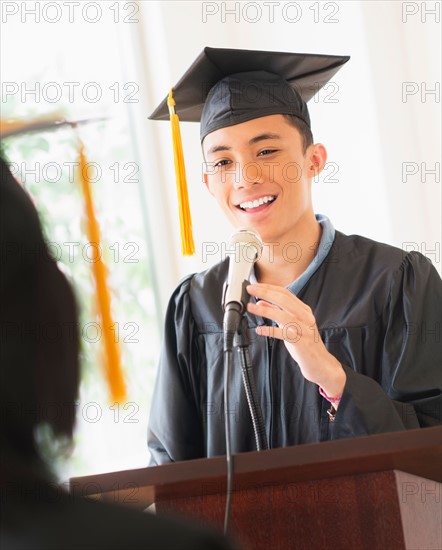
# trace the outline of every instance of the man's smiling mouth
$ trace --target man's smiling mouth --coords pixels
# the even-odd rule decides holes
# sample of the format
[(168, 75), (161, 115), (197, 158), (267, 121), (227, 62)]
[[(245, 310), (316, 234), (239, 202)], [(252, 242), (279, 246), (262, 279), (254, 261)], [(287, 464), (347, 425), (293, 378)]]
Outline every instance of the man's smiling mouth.
[(247, 201), (243, 202), (238, 205), (241, 210), (245, 211), (249, 211), (260, 207), (266, 204), (273, 202), (276, 198), (276, 196), (272, 195), (268, 195), (259, 198), (252, 201)]

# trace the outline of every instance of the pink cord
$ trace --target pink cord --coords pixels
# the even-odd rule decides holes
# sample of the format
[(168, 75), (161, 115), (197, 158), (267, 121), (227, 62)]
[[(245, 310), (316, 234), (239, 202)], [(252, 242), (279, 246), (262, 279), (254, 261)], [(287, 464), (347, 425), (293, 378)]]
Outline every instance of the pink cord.
[(328, 401), (333, 404), (334, 403), (339, 403), (340, 399), (341, 401), (342, 396), (336, 397), (331, 397), (326, 394), (324, 390), (320, 387), (319, 386), (319, 391), (320, 395), (326, 399)]

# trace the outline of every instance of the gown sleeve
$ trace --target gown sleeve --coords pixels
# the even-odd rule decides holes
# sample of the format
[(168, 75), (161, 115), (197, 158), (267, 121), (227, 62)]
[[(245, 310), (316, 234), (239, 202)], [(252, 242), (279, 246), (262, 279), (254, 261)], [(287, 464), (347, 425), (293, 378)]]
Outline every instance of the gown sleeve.
[(205, 456), (205, 452), (199, 396), (198, 358), (195, 323), (192, 316), (189, 293), (192, 275), (183, 280), (170, 299), (166, 315), (164, 337), (151, 408), (148, 431), (148, 446), (151, 456), (150, 466)]
[(436, 425), (441, 423), (441, 375), (441, 281), (437, 272), (428, 259), (419, 253), (411, 252), (403, 260), (400, 266), (391, 276), (389, 293), (382, 320), (384, 332), (380, 369), (376, 377), (358, 373), (357, 369), (344, 365), (347, 376), (346, 386), (334, 422), (330, 422), (330, 437), (334, 439)]

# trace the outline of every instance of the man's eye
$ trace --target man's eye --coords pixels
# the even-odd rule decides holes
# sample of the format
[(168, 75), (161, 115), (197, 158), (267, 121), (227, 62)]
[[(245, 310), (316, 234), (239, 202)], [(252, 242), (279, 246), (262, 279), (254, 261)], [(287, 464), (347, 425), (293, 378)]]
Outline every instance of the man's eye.
[(215, 167), (219, 167), (224, 166), (230, 163), (230, 161), (226, 159), (223, 159), (214, 164)]
[(258, 156), (262, 156), (267, 155), (274, 153), (278, 151), (277, 149), (267, 149), (260, 151), (258, 154)]

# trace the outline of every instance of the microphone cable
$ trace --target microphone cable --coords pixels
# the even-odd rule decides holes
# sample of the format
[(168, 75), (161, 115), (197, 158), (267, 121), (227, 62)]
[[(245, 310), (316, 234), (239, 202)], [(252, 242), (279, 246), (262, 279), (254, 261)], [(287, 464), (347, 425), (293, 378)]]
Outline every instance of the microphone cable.
[(231, 449), (231, 432), (229, 406), (229, 399), (230, 377), (232, 358), (233, 353), (231, 346), (230, 349), (224, 349), (224, 404), (225, 426), (226, 454), (227, 478), (227, 487), (224, 522), (224, 534), (227, 534), (229, 525), (231, 505), (231, 497), (233, 489), (233, 459)]

